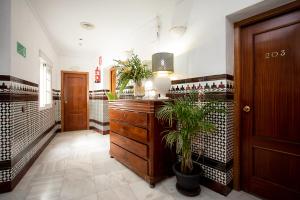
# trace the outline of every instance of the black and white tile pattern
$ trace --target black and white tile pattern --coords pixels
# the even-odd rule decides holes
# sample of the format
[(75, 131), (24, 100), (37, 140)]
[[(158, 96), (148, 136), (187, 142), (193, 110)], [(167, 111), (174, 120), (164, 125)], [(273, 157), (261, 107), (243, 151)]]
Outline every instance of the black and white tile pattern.
[[(38, 97), (38, 85), (33, 83), (12, 77), (7, 77), (11, 80), (0, 80), (0, 95), (5, 98), (0, 98), (0, 121), (1, 125), (0, 132), (0, 164), (5, 165), (4, 161), (11, 162), (12, 166), (8, 169), (4, 169), (0, 170), (0, 182), (8, 182), (13, 180), (21, 171), (28, 162), (54, 133), (57, 128), (55, 125), (55, 110), (54, 106), (47, 109), (40, 110), (39, 103), (37, 98), (28, 98), (28, 96)], [(50, 132), (45, 134), (51, 126), (53, 128)], [(18, 98), (14, 98), (17, 94)], [(37, 141), (40, 137), (41, 139)], [(35, 142), (36, 144), (32, 146)]]
[(0, 131), (0, 155), (0, 161), (10, 160), (11, 156), (11, 150), (10, 152), (11, 144), (11, 106), (10, 102), (0, 102), (0, 116), (1, 114), (0, 121), (0, 126), (1, 124)]
[(205, 172), (205, 177), (210, 179), (225, 186), (231, 182), (233, 178), (233, 170), (231, 165), (233, 158), (233, 115), (234, 103), (232, 98), (229, 98), (225, 95), (231, 94), (232, 97), (234, 90), (234, 84), (232, 78), (228, 79), (224, 78), (217, 80), (206, 80), (211, 77), (198, 77), (195, 82), (194, 79), (178, 80), (173, 82), (170, 92), (176, 94), (184, 93), (185, 94), (193, 90), (203, 94), (204, 98), (199, 100), (199, 106), (205, 104), (206, 100), (206, 96), (213, 96), (215, 100), (218, 100), (218, 106), (226, 111), (225, 113), (213, 113), (208, 118), (216, 127), (216, 131), (210, 134), (200, 134), (193, 139), (192, 150), (195, 154), (201, 154), (206, 158), (225, 167), (221, 169), (218, 167), (213, 167), (207, 163), (203, 162), (201, 164)]

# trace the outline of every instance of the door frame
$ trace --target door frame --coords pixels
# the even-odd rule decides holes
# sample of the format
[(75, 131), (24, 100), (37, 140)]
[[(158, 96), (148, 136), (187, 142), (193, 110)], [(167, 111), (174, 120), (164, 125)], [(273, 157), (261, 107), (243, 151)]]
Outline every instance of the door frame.
[[(112, 67), (111, 67), (109, 71), (110, 71), (110, 92), (115, 93), (116, 91), (115, 92), (116, 88), (116, 78), (115, 81), (115, 86), (112, 85), (112, 72), (115, 71), (116, 71), (116, 67), (114, 66)], [(114, 86), (114, 90), (113, 92), (113, 88)], [(117, 74), (116, 75), (117, 77)]]
[(87, 126), (86, 128), (88, 131), (89, 127), (89, 72), (83, 72), (73, 71), (69, 71), (61, 70), (61, 131), (64, 132), (64, 75), (67, 74), (77, 74), (86, 75), (87, 77), (86, 83), (87, 87), (87, 118), (86, 116), (87, 122)]
[(296, 10), (300, 8), (300, 1), (295, 1), (282, 6), (281, 6), (251, 17), (235, 23), (234, 26), (234, 85), (235, 83), (234, 100), (235, 104), (234, 105), (234, 153), (233, 172), (234, 176), (233, 177), (233, 188), (237, 190), (241, 190), (241, 175), (242, 177), (241, 168), (241, 117), (242, 113), (241, 104), (241, 80), (242, 72), (241, 74), (242, 65), (241, 44), (242, 40), (241, 35), (241, 29), (246, 26), (280, 15)]

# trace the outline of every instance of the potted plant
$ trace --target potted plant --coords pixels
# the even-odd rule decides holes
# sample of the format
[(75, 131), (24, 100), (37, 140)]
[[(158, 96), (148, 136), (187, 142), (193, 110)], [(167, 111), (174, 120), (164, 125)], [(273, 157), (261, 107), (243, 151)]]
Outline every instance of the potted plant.
[(109, 101), (113, 101), (118, 99), (118, 97), (115, 93), (109, 92), (107, 92), (106, 95)]
[(179, 128), (177, 130), (171, 129), (164, 131), (165, 136), (163, 138), (168, 146), (171, 148), (176, 147), (176, 152), (181, 157), (180, 162), (175, 163), (172, 167), (177, 179), (176, 187), (179, 192), (185, 195), (192, 196), (200, 195), (200, 178), (203, 172), (202, 168), (192, 160), (192, 144), (193, 138), (199, 134), (207, 134), (211, 133), (215, 130), (216, 126), (207, 120), (208, 115), (214, 112), (223, 112), (223, 110), (218, 108), (218, 103), (213, 101), (200, 105), (197, 103), (198, 99), (198, 95), (194, 93), (190, 94), (172, 102), (167, 102), (157, 111), (157, 118), (160, 120), (168, 123), (170, 127), (174, 127), (174, 123), (177, 123)]
[(114, 61), (118, 64), (116, 66), (117, 70), (118, 86), (121, 92), (124, 90), (128, 83), (132, 80), (134, 83), (134, 96), (137, 97), (143, 97), (145, 94), (145, 90), (142, 84), (142, 80), (145, 79), (152, 77), (152, 73), (151, 70), (147, 69), (147, 65), (143, 64), (140, 58), (135, 54), (133, 54), (132, 57), (125, 61), (117, 60)]

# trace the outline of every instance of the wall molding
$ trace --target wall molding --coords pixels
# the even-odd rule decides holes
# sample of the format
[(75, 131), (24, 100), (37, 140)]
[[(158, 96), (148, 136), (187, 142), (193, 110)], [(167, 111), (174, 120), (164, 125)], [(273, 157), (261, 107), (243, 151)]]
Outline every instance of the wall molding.
[(213, 190), (214, 191), (219, 193), (225, 196), (227, 196), (231, 191), (233, 187), (233, 182), (232, 180), (229, 184), (225, 185), (219, 183), (210, 179), (205, 177), (201, 177), (201, 179), (200, 183), (205, 186)]
[(102, 126), (109, 126), (110, 123), (108, 122), (101, 122), (94, 119), (89, 119), (89, 122), (93, 122)]
[(232, 159), (225, 163), (202, 155), (200, 156), (195, 153), (192, 154), (192, 159), (196, 162), (207, 166), (212, 168), (223, 172), (226, 173), (230, 170), (232, 169), (233, 165), (233, 159)]
[(0, 81), (10, 81), (23, 84), (35, 87), (38, 87), (38, 84), (33, 82), (27, 81), (13, 76), (7, 75), (0, 75)]
[(101, 130), (93, 126), (88, 127), (91, 129), (89, 130), (93, 130), (103, 135), (109, 134), (110, 132), (110, 130)]

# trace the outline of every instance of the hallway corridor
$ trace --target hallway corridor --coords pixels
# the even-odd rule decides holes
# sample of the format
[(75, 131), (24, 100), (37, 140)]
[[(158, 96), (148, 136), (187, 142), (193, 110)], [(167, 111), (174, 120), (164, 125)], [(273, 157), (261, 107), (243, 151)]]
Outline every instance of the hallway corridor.
[(64, 200), (158, 200), (183, 200), (188, 199), (217, 200), (227, 199), (236, 200), (257, 200), (259, 199), (243, 192), (232, 191), (227, 198), (210, 190), (202, 186), (202, 192), (200, 196), (192, 198), (183, 196), (177, 192), (174, 186), (175, 182), (175, 177), (170, 178), (156, 185), (155, 189), (151, 189), (147, 183), (118, 162), (110, 158), (108, 153), (109, 147), (109, 135), (104, 136), (92, 131), (77, 131), (75, 132), (58, 133), (27, 173), (14, 190), (10, 193), (0, 194), (0, 200), (55, 200), (59, 199)]

